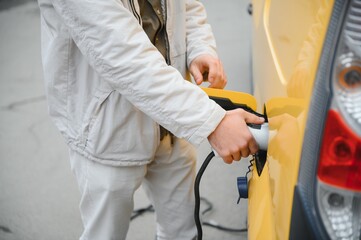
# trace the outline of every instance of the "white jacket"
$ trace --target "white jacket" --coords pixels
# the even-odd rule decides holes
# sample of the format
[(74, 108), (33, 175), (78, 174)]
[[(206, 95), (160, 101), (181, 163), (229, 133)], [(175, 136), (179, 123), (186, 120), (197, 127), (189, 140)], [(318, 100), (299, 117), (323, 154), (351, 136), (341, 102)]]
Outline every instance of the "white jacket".
[(187, 76), (187, 66), (195, 57), (205, 53), (215, 55), (215, 43), (210, 26), (206, 23), (205, 8), (196, 0), (168, 0), (163, 3), (167, 18), (166, 25), (169, 42), (169, 52), (172, 66), (168, 66), (162, 56), (151, 43), (140, 25), (139, 8), (137, 0), (105, 0), (97, 1), (75, 0), (38, 0), (41, 13), (43, 68), (50, 115), (70, 147), (88, 158), (105, 164), (118, 165), (138, 165), (148, 163), (154, 154), (159, 143), (159, 123), (178, 137), (184, 138), (195, 145), (200, 144), (216, 127), (224, 116), (225, 111), (212, 101), (207, 96), (198, 86), (184, 80)]

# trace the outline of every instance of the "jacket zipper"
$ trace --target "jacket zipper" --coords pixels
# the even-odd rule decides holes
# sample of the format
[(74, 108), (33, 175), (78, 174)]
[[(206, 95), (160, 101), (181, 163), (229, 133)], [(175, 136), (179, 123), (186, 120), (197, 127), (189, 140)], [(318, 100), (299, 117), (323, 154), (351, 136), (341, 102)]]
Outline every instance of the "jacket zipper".
[(136, 10), (134, 2), (134, 0), (129, 0), (129, 1), (131, 8), (132, 11), (134, 16), (135, 16), (139, 23), (140, 24), (141, 24), (141, 20), (139, 15), (137, 11)]
[[(164, 21), (165, 34), (166, 48), (166, 63), (169, 65), (171, 65), (170, 56), (170, 50), (169, 39), (167, 31), (167, 0), (165, 0), (164, 3), (165, 12)], [(136, 10), (134, 3), (134, 0), (129, 0), (129, 1), (133, 14), (136, 18), (138, 20), (139, 24), (141, 24), (141, 20), (140, 16)]]
[(164, 0), (165, 15), (164, 18), (165, 18), (164, 21), (165, 34), (166, 46), (166, 61), (168, 65), (171, 65), (170, 56), (170, 48), (168, 35), (167, 30), (167, 0)]

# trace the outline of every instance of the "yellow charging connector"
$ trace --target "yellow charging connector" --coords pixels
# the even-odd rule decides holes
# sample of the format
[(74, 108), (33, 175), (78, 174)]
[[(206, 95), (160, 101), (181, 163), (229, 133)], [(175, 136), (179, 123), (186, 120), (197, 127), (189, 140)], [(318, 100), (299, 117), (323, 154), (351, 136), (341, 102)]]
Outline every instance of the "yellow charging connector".
[(202, 90), (205, 91), (208, 96), (212, 99), (219, 103), (223, 102), (228, 106), (227, 102), (229, 102), (234, 105), (235, 105), (235, 108), (242, 107), (244, 106), (256, 111), (257, 107), (257, 102), (255, 98), (251, 95), (247, 93), (227, 90), (221, 89), (209, 88), (201, 87)]

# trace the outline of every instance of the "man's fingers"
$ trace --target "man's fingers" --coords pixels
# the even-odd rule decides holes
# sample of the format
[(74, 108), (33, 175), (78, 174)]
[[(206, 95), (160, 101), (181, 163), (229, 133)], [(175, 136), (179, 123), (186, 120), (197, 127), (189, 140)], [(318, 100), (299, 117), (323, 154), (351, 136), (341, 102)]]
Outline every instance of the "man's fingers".
[(232, 156), (225, 156), (227, 157), (222, 157), (223, 161), (228, 164), (230, 164), (234, 161), (233, 160)]
[(265, 119), (261, 117), (259, 117), (251, 113), (245, 111), (244, 116), (244, 120), (248, 123), (260, 124), (264, 123)]
[(259, 147), (256, 141), (254, 139), (250, 141), (249, 146), (250, 154), (254, 154), (258, 152), (259, 148)]
[(190, 67), (190, 71), (196, 83), (196, 84), (200, 85), (203, 81), (203, 76), (200, 70), (198, 70), (200, 69), (196, 67), (192, 67), (191, 69)]
[(232, 154), (232, 157), (233, 161), (239, 161), (241, 158), (241, 153), (240, 152), (236, 152)]
[(231, 164), (234, 161), (240, 161), (240, 160), (242, 157), (245, 158), (252, 154), (254, 154), (258, 151), (258, 147), (256, 143), (254, 143), (252, 147), (250, 145), (250, 148), (245, 148), (239, 151), (240, 152), (235, 152), (229, 155), (222, 157), (225, 163)]
[(211, 64), (210, 63), (209, 70), (208, 79), (210, 83), (209, 87), (213, 88), (217, 88), (222, 89), (226, 86), (227, 82), (227, 80), (224, 73), (222, 63), (221, 65), (220, 61), (218, 61)]
[(242, 157), (247, 157), (251, 154), (254, 154), (258, 151), (259, 147), (251, 133), (247, 127), (246, 123), (248, 122), (258, 124), (262, 124), (264, 121), (264, 119), (240, 109), (236, 109), (234, 110), (227, 111), (225, 116), (216, 128), (208, 137), (208, 139), (213, 149), (215, 149), (225, 163), (231, 163), (234, 161), (238, 161)]
[(217, 66), (216, 63), (210, 63), (208, 67), (209, 68), (208, 79), (209, 82), (212, 83), (219, 78), (219, 74), (218, 70), (219, 71)]
[[(223, 66), (221, 62), (218, 58), (208, 54), (204, 54), (197, 57), (191, 62), (189, 70), (193, 77), (196, 83), (199, 85), (204, 81), (207, 80), (210, 84), (209, 87), (222, 89), (226, 86), (227, 82), (226, 76), (224, 72)], [(208, 72), (208, 76), (206, 80), (202, 74), (204, 74)]]

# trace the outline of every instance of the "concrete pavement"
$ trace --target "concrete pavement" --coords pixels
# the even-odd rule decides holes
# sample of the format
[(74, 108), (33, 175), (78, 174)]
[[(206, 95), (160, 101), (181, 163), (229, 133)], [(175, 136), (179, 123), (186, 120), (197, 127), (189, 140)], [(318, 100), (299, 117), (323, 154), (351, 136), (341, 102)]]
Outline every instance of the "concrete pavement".
[[(70, 171), (66, 147), (62, 138), (48, 117), (43, 83), (40, 52), (39, 10), (36, 1), (18, 1), (19, 5), (13, 5), (0, 9), (0, 173), (0, 240), (40, 240), (77, 239), (82, 231), (82, 226), (78, 209), (79, 195), (75, 180)], [(225, 66), (229, 81), (227, 89), (250, 92), (249, 76), (250, 18), (246, 11), (248, 1), (217, 0), (204, 0), (208, 13), (217, 41), (220, 56)], [(243, 200), (237, 205), (236, 177), (245, 174), (248, 161), (244, 160), (239, 163), (227, 165), (218, 159), (214, 159), (202, 179), (201, 194), (214, 204), (214, 211), (205, 216), (207, 220), (212, 219), (223, 225), (236, 228), (246, 227), (247, 201)], [(127, 240), (153, 239), (155, 234), (154, 214), (148, 213), (132, 221)], [(247, 234), (234, 234), (204, 227), (204, 240), (234, 239), (247, 239)], [(135, 195), (135, 208), (147, 206), (149, 202), (141, 188)], [(211, 149), (206, 142), (198, 151), (200, 164)]]

